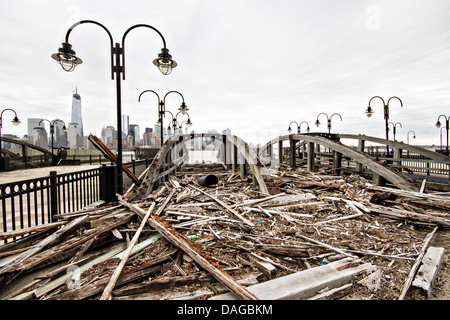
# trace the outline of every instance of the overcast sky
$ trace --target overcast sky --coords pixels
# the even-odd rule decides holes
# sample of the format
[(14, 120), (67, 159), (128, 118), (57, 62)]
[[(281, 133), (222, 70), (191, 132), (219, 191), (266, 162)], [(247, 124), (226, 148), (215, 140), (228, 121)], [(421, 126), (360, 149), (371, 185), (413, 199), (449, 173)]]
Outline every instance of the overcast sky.
[[(116, 103), (115, 82), (111, 78), (110, 49), (108, 35), (98, 25), (86, 24), (76, 27), (70, 35), (70, 42), (83, 63), (70, 73), (65, 72), (49, 55), (58, 51), (68, 28), (75, 22), (86, 19), (98, 21), (109, 29), (115, 42), (121, 42), (125, 31), (135, 24), (148, 24), (158, 29), (164, 36), (171, 54), (178, 65), (169, 76), (162, 75), (152, 63), (162, 48), (161, 37), (148, 28), (136, 28), (126, 36), (126, 80), (122, 82), (122, 113), (130, 116), (130, 123), (139, 125), (142, 133), (145, 127), (153, 127), (157, 119), (157, 97), (151, 93), (144, 94), (138, 103), (138, 95), (145, 90), (155, 90), (162, 98), (168, 91), (177, 90), (184, 96), (195, 131), (201, 133), (213, 128), (220, 132), (226, 128), (249, 142), (263, 142), (287, 133), (290, 121), (307, 121), (313, 131), (326, 132), (326, 118), (320, 115), (322, 125), (318, 128), (313, 125), (319, 113), (340, 113), (342, 121), (336, 116), (332, 118), (332, 132), (362, 134), (385, 137), (382, 102), (376, 98), (371, 105), (376, 113), (369, 120), (364, 113), (371, 97), (378, 95), (386, 100), (397, 95), (403, 102), (403, 109), (396, 99), (390, 102), (390, 121), (401, 123), (402, 127), (397, 126), (397, 139), (406, 142), (408, 132), (413, 130), (417, 138), (410, 143), (440, 145), (439, 129), (434, 126), (440, 113), (450, 117), (450, 0), (388, 0), (384, 1), (344, 0), (192, 0), (64, 1), (0, 0), (0, 37), (2, 44), (0, 55), (0, 109), (13, 108), (23, 122), (17, 128), (10, 124), (13, 114), (4, 112), (2, 134), (26, 134), (26, 118), (42, 117), (51, 120), (58, 118), (70, 123), (72, 92), (77, 85), (81, 99), (85, 134), (100, 135), (101, 128), (108, 125), (116, 126)], [(166, 100), (166, 108), (176, 114), (182, 97), (171, 93)], [(180, 115), (178, 119), (182, 121), (188, 118)]]

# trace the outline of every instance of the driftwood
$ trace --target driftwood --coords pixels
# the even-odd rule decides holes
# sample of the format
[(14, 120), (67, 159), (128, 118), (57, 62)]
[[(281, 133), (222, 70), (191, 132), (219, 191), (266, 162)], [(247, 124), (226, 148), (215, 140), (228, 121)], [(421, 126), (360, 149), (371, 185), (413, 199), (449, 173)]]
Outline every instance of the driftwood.
[(260, 244), (262, 245), (256, 245), (256, 248), (262, 250), (263, 252), (280, 255), (287, 256), (304, 257), (308, 257), (309, 255), (307, 249), (308, 248), (303, 247), (284, 245), (286, 246)]
[(218, 203), (232, 213), (241, 220), (248, 225), (253, 226), (254, 224), (250, 221), (244, 217), (238, 212), (234, 209), (229, 206), (222, 201), (214, 197), (200, 189), (191, 185), (188, 186), (200, 192), (205, 195), (206, 195)]
[(0, 240), (8, 239), (10, 238), (17, 237), (28, 234), (28, 233), (32, 233), (40, 231), (44, 231), (58, 227), (68, 223), (68, 221), (62, 221), (58, 222), (50, 223), (47, 224), (21, 229), (8, 232), (0, 232)]
[[(196, 262), (215, 277), (219, 281), (229, 288), (234, 293), (242, 299), (251, 300), (257, 300), (257, 298), (240, 285), (229, 275), (215, 266), (204, 257), (196, 250), (195, 250), (188, 244), (190, 240), (184, 237), (173, 229), (174, 230), (169, 229), (165, 224), (168, 224), (162, 219), (152, 215), (148, 221), (149, 225), (156, 230), (170, 242), (178, 247), (191, 257)], [(145, 215), (145, 212), (140, 208), (122, 199), (119, 199), (120, 202), (141, 216)], [(196, 244), (193, 241), (192, 244)]]
[(444, 227), (450, 227), (450, 219), (428, 215), (418, 213), (399, 209), (389, 208), (383, 206), (371, 204), (370, 209), (371, 213), (380, 214), (391, 218), (403, 220), (407, 218), (413, 221), (417, 221), (435, 224)]
[(143, 219), (139, 228), (133, 237), (119, 264), (113, 274), (100, 299), (101, 300), (107, 300), (110, 296), (113, 289), (130, 255), (132, 250), (137, 242), (142, 231), (149, 217), (152, 213), (155, 206), (155, 202), (153, 202)]
[(403, 300), (406, 294), (414, 279), (416, 272), (419, 267), (423, 257), (429, 244), (438, 228), (439, 227), (435, 227), (432, 232), (430, 232), (424, 240), (421, 251), (407, 278), (402, 290), (402, 291), (398, 299), (399, 300)]
[[(404, 222), (447, 227), (450, 207), (449, 194), (433, 193), (428, 188), (421, 193), (388, 188), (382, 189), (370, 185), (366, 179), (356, 175), (331, 176), (323, 173), (328, 171), (305, 172), (301, 166), (281, 175), (271, 168), (264, 168), (265, 177), (270, 177), (271, 185), (282, 192), (274, 196), (267, 196), (246, 176), (223, 170), (223, 165), (184, 165), (183, 175), (179, 172), (162, 182), (157, 190), (150, 187), (162, 171), (170, 171), (169, 167), (147, 170), (142, 185), (129, 188), (126, 197), (118, 196), (119, 202), (55, 216), (59, 221), (45, 231), (41, 226), (9, 234), (8, 237), (22, 237), (0, 247), (0, 255), (24, 257), (23, 261), (14, 267), (14, 257), (3, 258), (0, 270), (0, 285), (10, 292), (6, 298), (23, 299), (143, 299), (205, 299), (230, 289), (242, 299), (261, 299), (266, 296), (244, 288), (239, 279), (244, 274), (260, 269), (266, 276), (258, 272), (259, 283), (319, 267), (345, 257), (358, 257), (377, 265), (388, 281), (381, 281), (377, 289), (369, 292), (373, 299), (398, 299), (394, 292), (401, 292), (406, 277), (402, 272), (407, 264), (414, 263), (424, 242), (420, 233), (423, 228), (411, 228)], [(358, 288), (377, 275), (358, 274), (353, 284), (314, 294), (311, 299), (336, 299), (352, 290), (364, 295)], [(10, 288), (8, 284), (19, 276), (65, 260), (62, 266), (30, 281), (23, 288)], [(89, 219), (78, 229), (42, 248), (45, 239), (58, 238), (55, 228), (60, 229), (85, 216)], [(197, 185), (197, 177), (215, 173), (220, 180), (213, 188)], [(116, 246), (107, 248), (102, 245), (106, 243)], [(305, 188), (305, 183), (311, 183), (311, 188)], [(137, 238), (148, 238), (138, 243)], [(152, 205), (152, 214), (147, 211)], [(257, 284), (255, 275), (252, 284)], [(448, 272), (444, 267), (440, 272)]]
[(71, 238), (70, 240), (67, 240), (59, 245), (50, 248), (21, 261), (20, 265), (9, 265), (1, 269), (0, 270), (0, 286), (8, 284), (11, 281), (24, 271), (32, 268), (47, 260), (71, 249), (81, 245), (87, 241), (124, 223), (129, 222), (134, 215), (134, 213), (129, 213), (128, 215), (114, 222), (102, 226), (92, 230), (91, 232), (87, 232), (78, 237)]

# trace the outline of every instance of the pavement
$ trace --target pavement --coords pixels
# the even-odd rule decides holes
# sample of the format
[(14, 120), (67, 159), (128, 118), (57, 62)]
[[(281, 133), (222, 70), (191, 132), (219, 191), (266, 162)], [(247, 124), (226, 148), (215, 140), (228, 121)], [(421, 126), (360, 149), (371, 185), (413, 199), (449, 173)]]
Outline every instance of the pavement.
[(31, 179), (35, 178), (44, 177), (49, 175), (51, 171), (57, 171), (58, 174), (80, 171), (97, 168), (99, 167), (99, 164), (89, 165), (88, 163), (83, 165), (59, 166), (55, 166), (39, 168), (26, 169), (3, 172), (0, 172), (0, 184)]

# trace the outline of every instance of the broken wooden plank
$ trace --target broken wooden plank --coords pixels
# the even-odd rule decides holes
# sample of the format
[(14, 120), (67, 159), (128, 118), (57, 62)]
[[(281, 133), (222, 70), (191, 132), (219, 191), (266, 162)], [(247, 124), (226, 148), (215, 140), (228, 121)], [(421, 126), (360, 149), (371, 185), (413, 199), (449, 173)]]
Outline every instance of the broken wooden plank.
[(391, 208), (379, 205), (371, 204), (370, 209), (371, 213), (380, 214), (384, 215), (390, 218), (403, 220), (406, 218), (410, 219), (413, 221), (417, 221), (429, 223), (444, 227), (450, 227), (450, 219), (443, 217), (439, 217), (431, 215), (423, 214), (410, 211)]
[(42, 263), (71, 249), (81, 245), (87, 241), (124, 223), (131, 221), (135, 214), (134, 212), (129, 212), (127, 216), (122, 217), (116, 221), (112, 222), (91, 230), (79, 236), (67, 240), (58, 245), (52, 247), (32, 256), (30, 256), (19, 264), (6, 266), (0, 269), (0, 286), (3, 286), (9, 283), (21, 273), (26, 270), (30, 269)]
[(316, 295), (307, 299), (308, 300), (336, 300), (341, 298), (350, 293), (352, 288), (352, 284), (350, 283), (340, 287), (331, 289), (327, 288), (326, 288), (322, 290)]
[(0, 232), (0, 240), (4, 240), (10, 238), (22, 236), (31, 233), (48, 230), (68, 223), (68, 221), (62, 221), (60, 222), (55, 222), (31, 227), (7, 232)]
[(62, 240), (66, 236), (84, 224), (88, 221), (89, 217), (87, 215), (80, 218), (74, 220), (69, 223), (46, 238), (41, 241), (30, 249), (24, 252), (17, 257), (12, 261), (10, 261), (7, 268), (13, 268), (20, 263), (26, 259), (38, 253), (43, 250), (47, 247), (52, 245)]
[(152, 291), (161, 290), (167, 290), (167, 289), (179, 286), (185, 286), (193, 284), (210, 283), (215, 279), (210, 275), (202, 275), (200, 276), (196, 275), (192, 276), (173, 277), (166, 277), (158, 279), (151, 280), (151, 281), (138, 284), (130, 285), (124, 288), (114, 290), (113, 292), (114, 296), (118, 296), (133, 295), (143, 293), (147, 293)]
[(349, 254), (343, 251), (342, 250), (329, 245), (315, 240), (311, 238), (305, 236), (298, 233), (295, 235), (304, 239), (312, 242), (326, 248), (344, 255), (348, 257), (354, 258), (355, 256)]
[(155, 202), (153, 202), (150, 207), (143, 219), (137, 231), (133, 237), (118, 266), (115, 270), (108, 284), (105, 288), (101, 297), (100, 296), (100, 300), (107, 300), (110, 296), (113, 289), (130, 255), (133, 248), (137, 242), (140, 235), (145, 225), (155, 206)]
[[(73, 277), (77, 273), (81, 273), (87, 270), (93, 266), (110, 258), (116, 258), (121, 259), (123, 251), (123, 247), (116, 247), (110, 251), (84, 264), (77, 269), (68, 272), (64, 275), (54, 280), (48, 284), (43, 287), (37, 289), (36, 292), (37, 297), (40, 297), (52, 290), (53, 290), (61, 285), (66, 282), (69, 278)], [(139, 248), (135, 247), (131, 254), (138, 250), (141, 250), (146, 247), (158, 240), (161, 236), (158, 234), (144, 241), (139, 244)], [(97, 293), (101, 292), (103, 288), (102, 286)], [(79, 288), (83, 290), (83, 287)], [(106, 282), (104, 285), (108, 284)], [(81, 297), (81, 295), (77, 297)]]
[(269, 280), (275, 278), (277, 273), (277, 270), (274, 265), (268, 262), (259, 260), (255, 258), (251, 258), (252, 261), (256, 266)]
[(241, 220), (247, 224), (251, 226), (254, 226), (254, 224), (250, 221), (244, 217), (238, 212), (234, 209), (229, 206), (222, 201), (198, 188), (191, 185), (188, 186), (190, 187), (209, 197), (218, 203), (232, 213)]
[(427, 247), (429, 243), (432, 239), (434, 235), (438, 228), (439, 227), (435, 227), (432, 232), (429, 233), (424, 240), (421, 251), (418, 257), (417, 258), (415, 263), (412, 268), (408, 277), (407, 278), (400, 295), (398, 299), (399, 300), (403, 300), (413, 280), (417, 270), (419, 266), (426, 251)]
[(434, 286), (435, 280), (442, 264), (445, 250), (445, 248), (441, 247), (434, 247), (430, 246), (427, 251), (423, 258), (422, 264), (419, 269), (415, 278), (411, 286), (421, 288), (427, 293), (428, 297), (430, 297)]
[[(117, 164), (118, 160), (116, 155), (110, 151), (110, 149), (105, 145), (103, 143), (99, 138), (94, 135), (90, 134), (88, 138), (93, 145), (109, 160)], [(141, 184), (141, 180), (136, 177), (125, 165), (126, 164), (122, 164), (122, 168), (123, 170), (133, 182), (135, 184), (138, 186)]]
[(297, 246), (283, 245), (272, 245), (262, 244), (258, 244), (257, 243), (256, 248), (268, 253), (279, 255), (295, 257), (307, 257), (309, 256), (308, 251), (306, 248)]
[[(213, 264), (200, 254), (202, 251), (201, 247), (193, 249), (190, 244), (198, 246), (196, 243), (181, 235), (168, 225), (161, 217), (152, 216), (147, 221), (151, 227), (152, 227), (156, 230), (170, 242), (178, 247), (191, 257), (192, 259), (215, 277), (219, 281), (228, 287), (228, 288), (242, 299), (251, 300), (257, 300), (258, 298), (254, 295), (250, 293), (244, 288), (236, 282), (233, 278)], [(145, 216), (145, 211), (137, 206), (130, 203), (119, 197), (120, 202), (141, 216)]]

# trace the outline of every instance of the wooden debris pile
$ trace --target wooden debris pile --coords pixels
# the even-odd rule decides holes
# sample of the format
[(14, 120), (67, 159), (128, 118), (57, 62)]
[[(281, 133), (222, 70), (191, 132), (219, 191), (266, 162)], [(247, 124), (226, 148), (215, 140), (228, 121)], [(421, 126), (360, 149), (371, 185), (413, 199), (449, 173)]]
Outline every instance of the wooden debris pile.
[[(0, 299), (204, 299), (230, 291), (241, 299), (259, 299), (246, 288), (253, 285), (351, 257), (362, 263), (370, 263), (377, 267), (377, 272), (363, 272), (331, 296), (335, 299), (344, 296), (357, 299), (415, 299), (419, 296), (405, 295), (411, 283), (409, 275), (435, 233), (446, 233), (449, 225), (450, 197), (448, 193), (413, 192), (384, 187), (376, 187), (358, 175), (334, 176), (319, 172), (294, 171), (270, 172), (270, 177), (282, 192), (271, 196), (261, 194), (259, 188), (252, 183), (251, 178), (241, 179), (239, 174), (220, 169), (216, 166), (201, 165), (184, 170), (184, 175), (172, 176), (147, 197), (135, 202), (120, 196), (118, 202), (58, 216), (58, 222), (26, 230), (0, 234), (0, 239), (17, 239), (0, 246)], [(211, 186), (202, 186), (197, 183), (199, 177), (213, 173), (218, 177), (218, 183)], [(25, 286), (20, 281), (22, 277), (29, 277)]]

